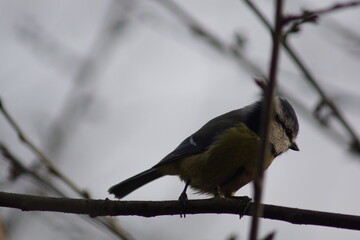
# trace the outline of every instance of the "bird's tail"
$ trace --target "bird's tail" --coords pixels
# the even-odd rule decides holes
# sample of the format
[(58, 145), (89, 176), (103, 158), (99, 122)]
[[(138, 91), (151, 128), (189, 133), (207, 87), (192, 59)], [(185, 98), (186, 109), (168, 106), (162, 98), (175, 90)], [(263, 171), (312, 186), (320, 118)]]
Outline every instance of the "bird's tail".
[(111, 194), (114, 194), (116, 198), (120, 199), (124, 197), (138, 188), (146, 184), (163, 176), (162, 174), (158, 172), (158, 170), (154, 168), (151, 168), (138, 174), (113, 186), (107, 191)]

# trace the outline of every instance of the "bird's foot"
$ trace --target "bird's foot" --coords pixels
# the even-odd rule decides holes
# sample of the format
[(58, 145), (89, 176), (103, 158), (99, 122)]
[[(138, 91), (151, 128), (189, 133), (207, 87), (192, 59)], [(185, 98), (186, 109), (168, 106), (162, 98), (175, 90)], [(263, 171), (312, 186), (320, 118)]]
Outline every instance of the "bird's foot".
[(252, 199), (247, 196), (230, 196), (229, 199), (234, 199), (239, 201), (239, 215), (240, 219), (244, 216), (248, 209), (252, 200)]

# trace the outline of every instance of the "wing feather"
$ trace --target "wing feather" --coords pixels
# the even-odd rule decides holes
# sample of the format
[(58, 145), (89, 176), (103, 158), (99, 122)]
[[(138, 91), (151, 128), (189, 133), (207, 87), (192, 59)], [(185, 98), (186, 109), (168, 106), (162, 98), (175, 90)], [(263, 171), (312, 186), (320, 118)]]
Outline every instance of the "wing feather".
[[(180, 158), (186, 157), (204, 152), (208, 149), (217, 138), (220, 135), (226, 130), (235, 126), (242, 122), (243, 122), (247, 125), (258, 125), (251, 122), (247, 122), (249, 118), (247, 113), (251, 112), (253, 113), (259, 111), (254, 111), (254, 108), (260, 109), (259, 101), (255, 103), (241, 109), (234, 110), (219, 116), (213, 119), (208, 122), (201, 128), (196, 132), (184, 140), (177, 148), (162, 159), (159, 163), (153, 167), (156, 168), (165, 164), (170, 163)], [(257, 133), (256, 129), (251, 129), (254, 131)]]

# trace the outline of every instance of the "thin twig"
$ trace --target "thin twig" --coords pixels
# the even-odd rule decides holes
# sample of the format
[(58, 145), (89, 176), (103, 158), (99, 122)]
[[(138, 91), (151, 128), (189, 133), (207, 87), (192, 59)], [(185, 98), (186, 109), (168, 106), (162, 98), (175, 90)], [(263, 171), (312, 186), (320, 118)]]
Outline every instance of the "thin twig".
[[(112, 0), (108, 5), (103, 24), (100, 27), (100, 31), (91, 48), (88, 58), (84, 59), (76, 74), (74, 81), (77, 88), (73, 88), (64, 107), (64, 111), (59, 116), (57, 120), (61, 123), (68, 123), (66, 130), (71, 129), (75, 124), (78, 111), (79, 103), (79, 88), (86, 91), (90, 89), (89, 84), (85, 87), (85, 83), (94, 84), (96, 76), (96, 67), (99, 67), (99, 63), (104, 63), (105, 57), (109, 56), (114, 45), (117, 41), (116, 37), (123, 33), (127, 26), (128, 18), (126, 14), (122, 14), (119, 10), (127, 12), (133, 3), (125, 1), (122, 3), (116, 0)], [(49, 171), (51, 173), (57, 177), (80, 196), (86, 198), (90, 198), (89, 193), (81, 189), (55, 166), (48, 156), (46, 155), (27, 137), (4, 107), (3, 110), (8, 114), (5, 116), (17, 133), (21, 141), (25, 143), (35, 154), (43, 165), (44, 164)], [(59, 130), (56, 124), (52, 131), (50, 130), (49, 138), (45, 141), (46, 149), (53, 153), (60, 148), (63, 138), (64, 129)], [(95, 220), (105, 226), (119, 238), (126, 239), (131, 239), (133, 238), (117, 224), (114, 219), (105, 218)], [(88, 96), (87, 93), (82, 94), (80, 100), (83, 100), (86, 105), (89, 101), (83, 98)], [(53, 144), (54, 136), (58, 136), (56, 144)], [(81, 110), (85, 109), (84, 104)], [(0, 103), (1, 106), (1, 98)]]
[(264, 176), (264, 165), (265, 161), (269, 156), (269, 146), (268, 142), (270, 130), (271, 122), (273, 118), (274, 100), (274, 95), (276, 84), (276, 80), (278, 67), (279, 57), (279, 51), (282, 32), (282, 14), (283, 0), (277, 0), (276, 2), (275, 23), (274, 34), (272, 34), (272, 49), (270, 66), (269, 73), (269, 82), (265, 90), (265, 98), (262, 117), (261, 128), (260, 136), (261, 142), (258, 159), (256, 176), (254, 182), (254, 194), (255, 208), (251, 226), (250, 235), (249, 240), (257, 240), (259, 222), (259, 218), (262, 214), (263, 210), (261, 206), (262, 193)]
[[(198, 200), (188, 200), (185, 208), (179, 208), (179, 201), (112, 201), (108, 199), (102, 200), (82, 199), (60, 198), (47, 197), (28, 195), (0, 192), (0, 206), (19, 209), (26, 211), (46, 211), (79, 214), (85, 214), (93, 217), (104, 216), (126, 216), (133, 215), (145, 217), (151, 217), (169, 215), (192, 214), (207, 214), (211, 213), (218, 214), (233, 214), (238, 215), (241, 210), (239, 206), (243, 204), (242, 200), (236, 199), (217, 198)], [(292, 208), (264, 204), (262, 207), (264, 209), (263, 218), (284, 221), (295, 224), (305, 224), (340, 228), (356, 230), (360, 230), (360, 216), (333, 213)], [(251, 216), (254, 209), (254, 203), (250, 203), (250, 205), (243, 215)]]
[(332, 6), (317, 10), (304, 10), (302, 14), (296, 15), (288, 15), (284, 17), (283, 22), (284, 20), (284, 25), (289, 23), (293, 21), (299, 21), (305, 20), (305, 21), (313, 19), (314, 17), (318, 17), (325, 14), (332, 13), (338, 10), (341, 10), (347, 8), (354, 7), (360, 5), (360, 1), (358, 0), (354, 0), (356, 1), (352, 1), (344, 3), (337, 3), (333, 5)]
[(131, 6), (134, 5), (134, 1), (125, 1), (111, 0), (108, 4), (94, 39), (90, 42), (91, 44), (83, 60), (75, 71), (72, 81), (72, 86), (63, 98), (65, 100), (57, 113), (58, 115), (48, 129), (44, 144), (47, 151), (56, 156), (61, 149), (68, 140), (67, 138), (71, 135), (86, 115), (86, 113), (92, 105), (93, 96), (96, 95), (98, 88), (102, 78), (99, 74), (102, 67), (106, 66), (109, 59), (114, 52), (114, 48), (119, 44), (118, 38), (123, 35), (127, 31), (129, 24), (128, 12), (131, 11)]
[(193, 17), (184, 9), (179, 5), (172, 0), (154, 0), (158, 2), (170, 12), (180, 19), (180, 20), (193, 34), (201, 39), (214, 49), (215, 49), (222, 54), (233, 57), (239, 64), (243, 68), (253, 74), (254, 73), (260, 76), (264, 76), (264, 75), (260, 68), (252, 61), (248, 58), (240, 51), (236, 48), (230, 45), (225, 42), (220, 38), (213, 33), (208, 30), (198, 21)]
[[(24, 165), (19, 159), (19, 158), (14, 155), (4, 144), (0, 142), (0, 152), (6, 161), (7, 160), (11, 165), (12, 171), (17, 173), (15, 177), (21, 176), (22, 174), (26, 174), (28, 175), (35, 180), (40, 184), (59, 196), (63, 197), (67, 197), (66, 196), (62, 191), (58, 189), (52, 184), (48, 181), (42, 176)], [(13, 177), (15, 176), (10, 176)]]
[[(281, 41), (282, 45), (287, 53), (299, 69), (303, 74), (305, 78), (313, 88), (317, 91), (320, 96), (322, 100), (319, 102), (323, 102), (332, 110), (333, 114), (338, 120), (348, 133), (352, 139), (350, 143), (351, 149), (360, 154), (360, 142), (359, 138), (353, 129), (345, 118), (342, 114), (338, 109), (337, 105), (329, 98), (318, 82), (305, 64), (295, 52), (295, 51), (290, 45), (287, 41)], [(273, 34), (274, 31), (268, 21), (260, 11), (258, 7), (250, 0), (243, 0), (246, 4), (255, 14), (270, 32)]]
[[(189, 29), (195, 33), (192, 29), (200, 29), (201, 34), (195, 34), (202, 39), (211, 46), (218, 50), (220, 50), (212, 44), (210, 43), (215, 42), (221, 45), (220, 49), (224, 49), (228, 49), (228, 51), (218, 51), (226, 55), (230, 52), (234, 53), (231, 55), (239, 62), (240, 66), (247, 70), (251, 73), (259, 76), (263, 76), (265, 75), (261, 70), (255, 63), (248, 59), (242, 54), (232, 48), (218, 38), (213, 34), (208, 31), (197, 21), (191, 15), (178, 5), (171, 0), (155, 0), (158, 2), (181, 20)], [(310, 82), (316, 80), (313, 76), (309, 71), (304, 65), (300, 59), (289, 46), (289, 44), (283, 41), (282, 43), (288, 53), (300, 70)], [(335, 115), (350, 135), (352, 139), (351, 145), (352, 149), (359, 153), (360, 153), (360, 142), (354, 131), (342, 115), (341, 112), (337, 112)], [(268, 29), (269, 31), (273, 32), (272, 28), (268, 21), (255, 5), (253, 4), (251, 0), (243, 0), (255, 14), (260, 20)], [(196, 28), (192, 28), (191, 26), (196, 26)], [(315, 88), (318, 93), (319, 89)], [(320, 87), (320, 91), (323, 92), (321, 89)]]
[(55, 166), (48, 156), (45, 155), (30, 139), (20, 127), (9, 113), (5, 107), (3, 103), (1, 97), (0, 99), (0, 110), (5, 118), (16, 132), (21, 142), (22, 142), (32, 150), (37, 156), (40, 161), (47, 167), (49, 171), (57, 177), (64, 182), (72, 189), (81, 196), (85, 198), (89, 198), (89, 194), (86, 191), (82, 190), (72, 181)]
[[(4, 144), (0, 142), (0, 152), (3, 156), (5, 160), (9, 161), (12, 166), (19, 174), (25, 174), (29, 176), (35, 180), (38, 184), (44, 187), (52, 192), (58, 196), (65, 198), (67, 198), (66, 194), (61, 190), (42, 176), (28, 167), (25, 166), (20, 159), (13, 154)], [(101, 218), (83, 218), (88, 222), (92, 222), (108, 230), (116, 236), (117, 238), (130, 240), (132, 237), (122, 229), (120, 229), (118, 225), (112, 224), (113, 220), (107, 217)]]

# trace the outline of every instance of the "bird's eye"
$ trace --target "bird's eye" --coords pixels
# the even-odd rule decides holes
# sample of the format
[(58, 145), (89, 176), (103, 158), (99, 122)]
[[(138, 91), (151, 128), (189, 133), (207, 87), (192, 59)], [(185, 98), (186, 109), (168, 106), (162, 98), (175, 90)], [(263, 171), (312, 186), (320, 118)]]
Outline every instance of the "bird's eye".
[(288, 139), (292, 139), (292, 130), (288, 128), (286, 128), (285, 133), (286, 131), (286, 135), (290, 138)]

